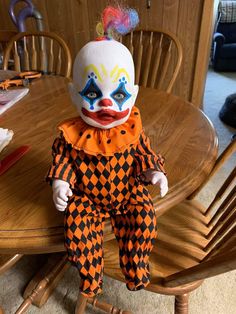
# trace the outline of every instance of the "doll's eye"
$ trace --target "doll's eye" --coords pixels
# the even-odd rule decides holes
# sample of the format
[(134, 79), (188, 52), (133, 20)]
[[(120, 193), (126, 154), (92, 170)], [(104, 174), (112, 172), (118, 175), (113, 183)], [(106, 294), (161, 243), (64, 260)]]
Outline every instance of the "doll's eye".
[(117, 100), (123, 100), (125, 97), (126, 96), (122, 93), (115, 93), (117, 94), (113, 94), (113, 98)]
[(118, 106), (121, 111), (122, 109), (122, 107), (125, 102), (131, 97), (131, 94), (126, 90), (124, 82), (121, 82), (117, 88), (117, 89), (112, 92), (110, 96), (114, 99)]
[(98, 96), (96, 92), (90, 92), (86, 94), (86, 98), (87, 97), (91, 99), (94, 99), (98, 97), (96, 96)]
[(80, 92), (79, 93), (90, 105), (90, 109), (94, 109), (93, 104), (99, 99), (103, 96), (103, 95), (100, 89), (97, 85), (93, 78), (91, 78), (87, 83), (83, 90)]

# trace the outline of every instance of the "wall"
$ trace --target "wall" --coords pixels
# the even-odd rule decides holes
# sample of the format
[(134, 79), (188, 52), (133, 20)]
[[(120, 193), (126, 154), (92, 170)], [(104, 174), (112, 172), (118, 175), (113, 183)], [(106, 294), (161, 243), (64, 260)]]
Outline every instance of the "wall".
[[(147, 9), (147, 0), (128, 0), (122, 2), (137, 9), (140, 16), (140, 27), (158, 28), (169, 30), (176, 34), (182, 43), (184, 55), (182, 68), (172, 92), (192, 102), (197, 106), (201, 106), (202, 98), (210, 48), (210, 42), (212, 27), (212, 21), (214, 0), (152, 0), (150, 9)], [(44, 18), (45, 29), (56, 33), (62, 36), (68, 44), (74, 57), (79, 48), (84, 45), (87, 41), (95, 37), (95, 27), (100, 18), (100, 14), (108, 2), (105, 0), (32, 0), (42, 14)], [(1, 5), (0, 18), (0, 29), (15, 29), (7, 13), (10, 0), (0, 0)], [(27, 30), (35, 28), (35, 23), (30, 18), (27, 23)], [(24, 5), (18, 4), (16, 12)]]

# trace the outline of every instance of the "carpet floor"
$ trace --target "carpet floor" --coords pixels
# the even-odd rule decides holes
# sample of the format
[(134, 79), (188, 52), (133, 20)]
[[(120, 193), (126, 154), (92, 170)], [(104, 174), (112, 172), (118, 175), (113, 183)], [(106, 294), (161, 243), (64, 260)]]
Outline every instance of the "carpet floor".
[[(189, 314), (236, 314), (236, 272), (231, 272), (206, 280), (201, 287), (191, 293), (189, 303)], [(174, 297), (170, 296), (165, 296), (145, 291), (131, 292), (126, 289), (125, 285), (105, 276), (104, 281), (104, 293), (102, 297), (106, 301), (122, 308), (131, 310), (135, 314), (170, 314), (174, 312)], [(218, 117), (218, 113), (228, 95), (236, 92), (236, 73), (223, 73), (219, 74), (209, 70), (207, 78), (204, 99), (204, 110), (216, 129), (219, 139), (219, 150), (222, 151), (228, 144), (232, 135), (236, 133), (236, 129), (231, 128), (221, 122)], [(6, 314), (13, 314), (21, 303), (23, 301), (22, 296), (26, 283), (30, 280), (33, 273), (37, 271), (44, 260), (44, 256), (25, 256), (11, 269), (1, 276), (0, 285), (0, 304), (4, 309)], [(74, 313), (74, 308), (77, 297), (79, 285), (79, 278), (76, 270), (71, 267), (61, 281), (45, 305), (40, 309), (34, 306), (30, 307), (27, 313), (32, 314), (36, 314), (40, 313), (47, 314), (65, 314)], [(213, 184), (206, 187), (205, 191), (199, 197), (201, 201), (207, 203), (210, 198), (214, 193), (219, 179), (215, 178)], [(86, 314), (99, 313), (103, 313), (91, 308), (86, 310)], [(220, 176), (225, 174), (230, 164), (222, 170)]]

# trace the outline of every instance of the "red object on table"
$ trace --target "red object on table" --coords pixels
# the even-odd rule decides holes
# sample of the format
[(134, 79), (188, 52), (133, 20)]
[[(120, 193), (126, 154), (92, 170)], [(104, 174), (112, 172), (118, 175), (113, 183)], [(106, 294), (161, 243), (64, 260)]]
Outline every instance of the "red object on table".
[(0, 161), (0, 175), (2, 175), (4, 173), (20, 159), (29, 151), (30, 147), (31, 146), (23, 145), (25, 146), (21, 146), (16, 149), (15, 150)]

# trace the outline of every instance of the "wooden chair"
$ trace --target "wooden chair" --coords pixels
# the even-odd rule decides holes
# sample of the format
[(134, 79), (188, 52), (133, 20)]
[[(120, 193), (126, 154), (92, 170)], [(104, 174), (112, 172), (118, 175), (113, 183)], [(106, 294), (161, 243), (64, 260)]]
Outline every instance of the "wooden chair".
[(70, 52), (68, 47), (64, 40), (55, 33), (47, 32), (40, 32), (25, 32), (19, 33), (11, 39), (6, 48), (4, 54), (3, 67), (4, 71), (8, 69), (8, 61), (12, 55), (14, 61), (14, 70), (18, 72), (23, 71), (40, 71), (46, 74), (61, 75), (66, 77), (70, 77), (71, 71), (71, 67), (72, 61)]
[[(188, 314), (188, 294), (199, 286), (200, 286), (204, 279), (232, 270), (236, 268), (236, 250), (235, 248), (236, 240), (236, 167), (235, 166), (207, 209), (201, 204), (195, 200), (187, 200), (174, 207), (158, 218), (158, 237), (153, 249), (150, 260), (151, 278), (151, 283), (146, 289), (157, 293), (175, 296), (175, 314)], [(115, 239), (104, 243), (105, 249), (105, 274), (120, 281), (125, 281), (119, 266), (118, 247)], [(236, 152), (236, 137), (217, 160), (210, 177), (212, 177), (229, 157)], [(77, 312), (80, 314), (84, 312)]]
[(0, 69), (2, 69), (2, 64), (4, 51), (6, 47), (6, 46), (12, 37), (18, 33), (14, 31), (0, 30)]
[(119, 39), (121, 42), (127, 46), (133, 56), (135, 67), (135, 82), (140, 86), (162, 89), (167, 92), (171, 92), (181, 66), (183, 54), (181, 44), (178, 38), (173, 34), (169, 32), (161, 30), (136, 30)]

